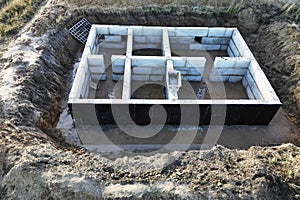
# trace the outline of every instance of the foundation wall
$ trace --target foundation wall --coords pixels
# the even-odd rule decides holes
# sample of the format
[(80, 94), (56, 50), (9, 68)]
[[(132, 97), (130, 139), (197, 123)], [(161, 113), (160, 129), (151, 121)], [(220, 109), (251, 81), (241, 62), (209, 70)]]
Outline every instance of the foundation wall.
[[(280, 106), (281, 105), (248, 105), (250, 104), (227, 105), (226, 108), (225, 117), (217, 112), (212, 115), (212, 104), (187, 104), (183, 105), (177, 104), (160, 104), (166, 111), (167, 115), (165, 124), (175, 124), (173, 125), (183, 124), (188, 125), (190, 121), (182, 121), (182, 118), (189, 119), (192, 117), (195, 119), (199, 118), (199, 125), (267, 125), (276, 113)], [(93, 104), (89, 105), (85, 104), (76, 104), (72, 112), (76, 119), (80, 119), (80, 123), (87, 125), (110, 124), (114, 124), (131, 125), (134, 123), (140, 125), (146, 125), (150, 123), (150, 117), (153, 119), (160, 117), (160, 113), (150, 113), (151, 116), (148, 115), (150, 108), (155, 104), (113, 104), (115, 105), (107, 104)], [(213, 109), (216, 111), (224, 108), (224, 105), (214, 104)], [(200, 116), (192, 116), (196, 109), (199, 109)], [(93, 115), (89, 113), (96, 113), (97, 121)], [(112, 110), (118, 111), (116, 115), (113, 114)], [(188, 116), (183, 117), (186, 113)], [(185, 111), (181, 113), (181, 109)], [(70, 105), (71, 109), (72, 109), (71, 103)]]
[[(211, 118), (224, 116), (215, 116), (218, 112), (212, 113), (212, 107), (222, 106), (226, 108), (226, 118), (224, 123), (228, 125), (265, 125), (269, 123), (281, 104), (277, 96), (237, 28), (180, 27), (154, 27), (138, 26), (96, 25), (91, 29), (74, 82), (69, 98), (69, 106), (73, 108), (73, 115), (83, 124), (116, 124), (116, 119), (125, 124), (132, 124), (131, 118), (135, 124), (145, 125), (149, 123), (148, 111), (152, 105), (160, 105), (165, 108), (167, 115), (166, 124), (190, 124), (181, 120), (182, 114), (187, 113), (191, 115), (195, 109), (200, 109), (199, 125), (211, 124)], [(203, 81), (203, 73), (209, 73), (209, 81), (224, 82), (242, 82), (249, 100), (220, 101), (218, 104), (213, 101), (199, 100), (191, 100), (187, 102), (178, 99), (176, 89), (181, 88), (181, 80), (194, 81)], [(111, 68), (112, 74), (112, 80), (117, 81), (123, 78), (122, 99), (105, 101), (94, 99), (87, 99), (90, 90), (95, 89), (99, 80), (106, 80), (106, 68)], [(131, 98), (131, 81), (156, 82), (162, 82), (166, 87), (166, 93), (167, 99), (161, 101), (149, 100), (138, 101)], [(209, 66), (205, 57), (176, 57), (171, 54), (177, 50), (184, 50), (196, 52), (204, 50), (211, 51), (227, 51), (229, 57), (216, 57), (212, 66)], [(124, 49), (126, 53), (122, 55), (111, 55), (111, 66), (105, 66), (104, 55), (98, 55), (99, 49), (107, 49), (111, 52), (115, 49)], [(160, 49), (162, 55), (156, 56), (136, 56), (132, 54), (137, 49)], [(169, 74), (177, 74), (176, 84), (169, 82)], [(153, 119), (158, 118), (160, 113), (150, 113)], [(115, 116), (111, 113), (114, 109), (119, 110), (119, 114)], [(181, 113), (180, 107), (191, 111)], [(90, 113), (95, 113), (93, 117)]]

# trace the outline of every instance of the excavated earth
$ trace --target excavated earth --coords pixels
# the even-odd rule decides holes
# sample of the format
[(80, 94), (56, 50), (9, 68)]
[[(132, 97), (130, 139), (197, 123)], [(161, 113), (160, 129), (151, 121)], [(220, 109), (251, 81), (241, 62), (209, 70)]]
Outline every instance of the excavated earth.
[(228, 5), (206, 6), (209, 2), (184, 4), (175, 4), (170, 2), (162, 6), (156, 3), (145, 5), (135, 1), (134, 6), (97, 4), (93, 1), (82, 1), (77, 4), (66, 1), (50, 0), (39, 12), (36, 16), (1, 52), (0, 92), (0, 199), (163, 199), (300, 199), (300, 150), (297, 139), (290, 141), (294, 144), (283, 144), (279, 146), (265, 147), (255, 146), (248, 149), (230, 149), (217, 145), (210, 150), (200, 151), (193, 150), (184, 152), (179, 151), (153, 154), (123, 154), (110, 156), (92, 153), (73, 143), (67, 130), (55, 128), (60, 114), (66, 106), (73, 68), (77, 53), (84, 47), (70, 36), (67, 29), (84, 16), (92, 23), (105, 24), (121, 24), (179, 26), (229, 26), (238, 27), (250, 46), (281, 100), (288, 119), (299, 128), (300, 92), (300, 27), (291, 19), (287, 20), (281, 13), (286, 1), (246, 1), (246, 5), (241, 8)]

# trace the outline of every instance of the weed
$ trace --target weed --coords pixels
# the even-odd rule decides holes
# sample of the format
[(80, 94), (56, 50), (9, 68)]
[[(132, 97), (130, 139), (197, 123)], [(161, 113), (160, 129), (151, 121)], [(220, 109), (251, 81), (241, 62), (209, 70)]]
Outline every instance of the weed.
[(229, 7), (228, 8), (227, 12), (233, 15), (237, 15), (244, 7), (244, 0), (239, 1), (233, 0), (232, 0)]
[(1, 6), (1, 2), (5, 2), (7, 4), (1, 8), (0, 13), (0, 37), (1, 39), (6, 36), (12, 35), (17, 33), (22, 26), (31, 19), (35, 12), (35, 10), (39, 4), (40, 4), (44, 1), (42, 0), (13, 0), (9, 1), (5, 0), (0, 0), (0, 4)]

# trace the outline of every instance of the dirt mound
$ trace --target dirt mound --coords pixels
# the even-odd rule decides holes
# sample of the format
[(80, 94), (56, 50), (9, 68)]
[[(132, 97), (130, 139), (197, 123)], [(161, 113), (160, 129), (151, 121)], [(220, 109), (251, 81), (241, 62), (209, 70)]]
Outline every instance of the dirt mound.
[(163, 6), (159, 4), (124, 8), (107, 6), (97, 7), (93, 6), (93, 1), (87, 6), (78, 7), (57, 1), (50, 1), (37, 17), (20, 32), (3, 52), (1, 59), (0, 86), (0, 125), (1, 184), (0, 195), (1, 199), (94, 199), (109, 198), (132, 199), (171, 198), (194, 199), (291, 199), (299, 197), (299, 165), (299, 148), (289, 144), (276, 147), (253, 147), (248, 150), (231, 150), (218, 146), (208, 151), (200, 151), (177, 152), (153, 155), (115, 156), (111, 158), (93, 154), (66, 142), (62, 135), (62, 131), (54, 129), (60, 112), (65, 107), (76, 53), (83, 47), (69, 35), (67, 29), (84, 16), (94, 23), (182, 26), (237, 26), (247, 39), (283, 102), (285, 109), (296, 116), (296, 98), (291, 98), (294, 93), (299, 94), (296, 88), (299, 74), (298, 64), (299, 46), (299, 32), (291, 23), (279, 22), (285, 1), (260, 1), (244, 4), (215, 3), (200, 6), (196, 4), (178, 6), (173, 3)]
[(300, 57), (300, 28), (298, 31), (296, 24), (293, 24), (285, 22), (275, 22), (268, 25), (261, 26), (254, 44), (252, 45), (257, 58), (261, 65), (266, 75), (279, 95), (285, 109), (289, 111), (290, 115), (297, 119), (299, 115), (297, 109), (297, 105), (299, 112), (300, 100), (300, 91), (299, 87), (300, 73), (299, 69)]
[(43, 135), (44, 134), (35, 129), (15, 131), (7, 127), (1, 127), (3, 131), (2, 141), (5, 146), (2, 150), (2, 175), (4, 175), (2, 182), (1, 194), (3, 198), (14, 199), (24, 198), (29, 199), (95, 199), (110, 198), (133, 199), (173, 198), (188, 199), (230, 199), (237, 198), (242, 199), (246, 198), (257, 199), (294, 199), (298, 191), (300, 169), (299, 161), (300, 149), (290, 144), (271, 148), (253, 147), (246, 151), (229, 150), (219, 145), (208, 151), (197, 151), (164, 153), (152, 155), (123, 156), (112, 159), (97, 155), (78, 149), (69, 149), (52, 146)]

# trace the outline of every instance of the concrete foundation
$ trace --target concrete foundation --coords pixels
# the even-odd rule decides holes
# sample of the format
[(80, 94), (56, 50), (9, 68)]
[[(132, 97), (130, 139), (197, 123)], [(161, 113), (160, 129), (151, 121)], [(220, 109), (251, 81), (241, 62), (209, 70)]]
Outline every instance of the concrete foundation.
[[(154, 105), (161, 105), (166, 110), (166, 124), (189, 124), (189, 121), (182, 121), (181, 105), (193, 112), (195, 105), (200, 111), (200, 117), (196, 125), (210, 124), (245, 125), (267, 125), (272, 119), (281, 105), (280, 101), (237, 28), (180, 27), (158, 27), (103, 25), (93, 25), (90, 32), (74, 82), (69, 97), (69, 104), (74, 118), (79, 125), (93, 124), (129, 124), (134, 123), (144, 125), (149, 124), (149, 109)], [(214, 82), (227, 82), (231, 84), (240, 84), (249, 99), (227, 99), (225, 92), (223, 98), (214, 99), (215, 88), (209, 85)], [(135, 99), (131, 98), (138, 82), (146, 84), (161, 84), (164, 89), (163, 99), (153, 99), (145, 98)], [(120, 85), (121, 95), (112, 99), (103, 99), (91, 98), (91, 91), (98, 90), (105, 81), (110, 81), (114, 85), (113, 81), (118, 82), (123, 81)], [(197, 99), (197, 93), (194, 99), (181, 98), (178, 92), (184, 90), (184, 83), (206, 84), (210, 94), (211, 99)], [(212, 121), (212, 107), (222, 106), (226, 108), (223, 121)], [(152, 56), (144, 55), (142, 50), (137, 56), (132, 53), (139, 49), (157, 50), (161, 55)], [(210, 56), (210, 52), (223, 52), (218, 56)], [(113, 109), (120, 111), (117, 116), (113, 114)], [(187, 52), (182, 57), (178, 52)], [(124, 52), (114, 54), (117, 49)], [(199, 92), (205, 91), (199, 86)], [(116, 117), (123, 118), (116, 121)], [(197, 92), (193, 87), (192, 92)], [(206, 56), (202, 55), (204, 51)]]

